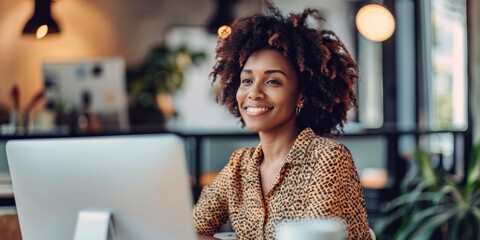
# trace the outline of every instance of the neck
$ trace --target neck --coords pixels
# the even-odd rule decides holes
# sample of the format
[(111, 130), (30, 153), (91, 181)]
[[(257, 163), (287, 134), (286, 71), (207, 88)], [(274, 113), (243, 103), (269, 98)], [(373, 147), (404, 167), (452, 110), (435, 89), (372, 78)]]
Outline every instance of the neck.
[(283, 161), (287, 156), (299, 133), (299, 131), (295, 128), (290, 130), (278, 131), (274, 133), (259, 132), (260, 142), (262, 146), (263, 155), (264, 157), (263, 162), (268, 165), (277, 163)]

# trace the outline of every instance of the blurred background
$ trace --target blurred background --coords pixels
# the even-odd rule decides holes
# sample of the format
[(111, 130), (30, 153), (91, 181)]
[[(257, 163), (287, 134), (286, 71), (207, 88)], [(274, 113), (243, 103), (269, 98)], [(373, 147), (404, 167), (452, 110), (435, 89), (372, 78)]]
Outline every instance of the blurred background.
[[(9, 139), (90, 135), (144, 133), (171, 131), (181, 133), (187, 144), (187, 152), (195, 197), (226, 163), (232, 151), (238, 147), (258, 145), (258, 136), (240, 128), (239, 122), (214, 101), (215, 87), (209, 77), (214, 61), (214, 51), (219, 35), (218, 28), (230, 24), (234, 18), (262, 11), (262, 0), (59, 0), (0, 0), (0, 205), (11, 208), (14, 204), (4, 146)], [(273, 0), (285, 14), (309, 7), (318, 9), (326, 20), (320, 27), (334, 30), (360, 65), (360, 80), (358, 84), (359, 108), (350, 112), (344, 135), (337, 138), (351, 149), (364, 188), (370, 223), (382, 240), (410, 234), (407, 222), (415, 223), (405, 211), (387, 207), (397, 196), (413, 192), (426, 177), (425, 172), (430, 168), (436, 182), (418, 192), (433, 191), (442, 192), (440, 182), (455, 182), (459, 188), (468, 185), (472, 167), (478, 162), (472, 155), (480, 138), (480, 112), (476, 106), (480, 101), (480, 82), (479, 17), (474, 13), (480, 11), (480, 2), (473, 0), (337, 0)], [(445, 228), (443, 223), (431, 226), (433, 237), (449, 236), (453, 230), (434, 230)], [(472, 217), (462, 221), (471, 224), (480, 224), (479, 209)], [(421, 210), (414, 198), (404, 206)], [(474, 198), (471, 206), (479, 206)], [(397, 213), (395, 220), (387, 217)], [(363, 8), (373, 3), (373, 9)]]

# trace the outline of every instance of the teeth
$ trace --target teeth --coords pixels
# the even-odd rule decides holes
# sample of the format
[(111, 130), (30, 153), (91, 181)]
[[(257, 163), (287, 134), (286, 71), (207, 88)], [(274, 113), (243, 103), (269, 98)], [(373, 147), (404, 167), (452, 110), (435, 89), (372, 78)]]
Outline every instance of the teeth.
[(269, 108), (264, 108), (252, 107), (248, 107), (247, 110), (247, 112), (254, 113), (265, 112), (269, 110)]

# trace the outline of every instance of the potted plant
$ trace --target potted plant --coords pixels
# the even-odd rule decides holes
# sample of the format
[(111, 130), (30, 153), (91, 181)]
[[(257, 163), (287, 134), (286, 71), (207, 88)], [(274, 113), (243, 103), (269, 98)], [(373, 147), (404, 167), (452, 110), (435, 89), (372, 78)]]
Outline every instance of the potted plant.
[(131, 124), (136, 125), (151, 125), (148, 127), (153, 127), (162, 128), (166, 118), (177, 115), (173, 107), (170, 96), (182, 87), (184, 78), (184, 73), (191, 65), (203, 60), (207, 55), (203, 52), (195, 52), (190, 50), (185, 47), (171, 48), (162, 45), (153, 48), (149, 55), (140, 68), (130, 72), (128, 79), (127, 85), (129, 97), (130, 115)]
[(480, 239), (480, 142), (473, 146), (470, 156), (469, 167), (464, 182), (460, 182), (452, 175), (435, 167), (431, 164), (432, 154), (419, 150), (415, 153), (415, 161), (416, 167), (410, 169), (402, 184), (401, 195), (386, 204), (384, 211), (386, 217), (378, 222), (375, 227), (375, 231), (379, 239), (473, 239)]

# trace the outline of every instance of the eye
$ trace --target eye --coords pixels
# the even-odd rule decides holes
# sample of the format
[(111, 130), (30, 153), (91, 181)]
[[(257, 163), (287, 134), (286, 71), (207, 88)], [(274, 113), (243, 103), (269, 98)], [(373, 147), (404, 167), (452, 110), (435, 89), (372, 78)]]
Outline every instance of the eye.
[(248, 78), (247, 78), (243, 79), (241, 79), (241, 84), (249, 84), (254, 82), (250, 79)]
[(266, 84), (271, 85), (279, 85), (280, 83), (281, 82), (276, 79), (268, 79), (266, 82)]

